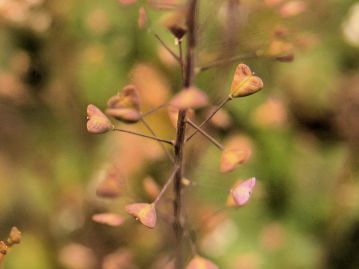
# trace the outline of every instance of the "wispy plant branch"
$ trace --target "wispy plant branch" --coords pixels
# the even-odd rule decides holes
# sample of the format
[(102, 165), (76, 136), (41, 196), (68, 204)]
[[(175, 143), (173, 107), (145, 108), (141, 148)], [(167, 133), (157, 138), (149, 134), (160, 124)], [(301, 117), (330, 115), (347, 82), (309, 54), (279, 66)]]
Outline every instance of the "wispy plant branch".
[(147, 135), (140, 133), (128, 130), (118, 128), (114, 128), (113, 131), (116, 131), (130, 134), (146, 138), (154, 140), (168, 144), (173, 146), (173, 141), (159, 138), (154, 136)]
[(215, 145), (218, 149), (222, 150), (225, 148), (222, 145), (206, 132), (203, 130), (198, 126), (190, 120), (188, 119), (187, 118), (187, 123), (197, 130), (199, 132), (206, 138)]
[[(198, 127), (198, 128), (202, 128), (208, 121), (214, 117), (216, 113), (228, 103), (231, 100), (230, 96), (220, 103), (220, 105), (202, 122)], [(186, 142), (190, 140), (199, 130), (197, 128), (195, 131), (186, 138)]]
[[(152, 128), (146, 121), (142, 116), (141, 121), (148, 130), (154, 137), (158, 138), (156, 134)], [(159, 141), (158, 140), (159, 144), (166, 155), (171, 162), (174, 163), (174, 161), (173, 157), (167, 149), (168, 148), (165, 148), (163, 144)]]

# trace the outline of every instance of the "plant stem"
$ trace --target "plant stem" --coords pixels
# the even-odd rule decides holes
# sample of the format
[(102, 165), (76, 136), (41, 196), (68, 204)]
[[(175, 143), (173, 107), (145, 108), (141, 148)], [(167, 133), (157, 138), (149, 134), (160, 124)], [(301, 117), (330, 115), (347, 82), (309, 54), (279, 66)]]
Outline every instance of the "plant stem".
[(206, 132), (200, 128), (194, 123), (190, 120), (188, 118), (187, 123), (197, 130), (205, 137), (217, 147), (218, 149), (223, 150), (224, 148), (221, 144)]
[[(153, 129), (151, 127), (146, 121), (142, 116), (141, 121), (148, 130), (153, 136), (157, 138), (157, 136)], [(166, 155), (171, 162), (174, 163), (174, 161), (173, 157), (164, 145), (160, 142), (159, 143), (159, 144)]]
[[(184, 231), (182, 220), (182, 185), (181, 183), (183, 175), (183, 151), (185, 142), (186, 128), (186, 110), (180, 110), (178, 115), (176, 139), (174, 147), (175, 149), (175, 164), (179, 167), (175, 174), (174, 191), (175, 196), (173, 204), (174, 210), (173, 212), (174, 216), (174, 222), (173, 226), (176, 238), (175, 269), (183, 269), (183, 256), (182, 252)], [(181, 68), (184, 70), (183, 83), (183, 87), (187, 88), (191, 86), (195, 75), (194, 70), (195, 62), (194, 52), (196, 45), (196, 33), (197, 29), (196, 24), (197, 6), (198, 0), (188, 0), (188, 6), (186, 22), (188, 31), (187, 34), (187, 42), (186, 61)]]
[(173, 170), (173, 171), (165, 184), (162, 188), (160, 192), (157, 196), (153, 203), (156, 204), (160, 199), (168, 188), (171, 183), (175, 177), (176, 172), (177, 174), (178, 166), (174, 166), (176, 167)]
[[(221, 108), (222, 108), (233, 98), (229, 97), (228, 97), (205, 119), (198, 127), (200, 130), (204, 124), (205, 125)], [(190, 140), (198, 131), (198, 129), (195, 130), (195, 131), (186, 138), (186, 142)]]
[(165, 42), (161, 39), (159, 35), (155, 33), (153, 33), (155, 37), (168, 52), (178, 61), (176, 62), (180, 62), (180, 60), (179, 56), (174, 53), (171, 48), (168, 47)]
[(118, 128), (114, 128), (113, 131), (123, 132), (126, 133), (142, 137), (154, 140), (165, 143), (169, 144), (173, 146), (174, 145), (173, 141), (159, 138), (154, 136), (144, 135), (146, 134), (139, 133), (132, 131)]
[(167, 103), (165, 103), (161, 105), (152, 109), (151, 109), (148, 111), (144, 113), (142, 113), (142, 116), (143, 118), (148, 116), (159, 110), (168, 106), (170, 105)]
[(180, 63), (181, 73), (182, 80), (184, 80), (184, 70), (183, 55), (182, 43), (182, 39), (178, 39), (179, 53), (179, 59)]

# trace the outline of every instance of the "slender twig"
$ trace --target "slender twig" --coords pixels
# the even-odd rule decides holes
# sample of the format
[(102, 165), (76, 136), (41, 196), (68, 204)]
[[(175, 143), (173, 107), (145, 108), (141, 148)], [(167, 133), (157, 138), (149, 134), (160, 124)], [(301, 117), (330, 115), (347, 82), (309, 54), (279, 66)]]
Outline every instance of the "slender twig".
[(161, 109), (162, 109), (170, 105), (167, 103), (165, 103), (148, 111), (144, 113), (141, 114), (142, 118), (146, 117), (156, 112)]
[(199, 127), (193, 122), (189, 119), (188, 119), (185, 121), (199, 132), (211, 142), (215, 145), (218, 149), (223, 150), (224, 148), (221, 144), (206, 132)]
[(174, 145), (173, 141), (159, 138), (154, 136), (151, 136), (136, 132), (128, 130), (118, 128), (114, 128), (113, 131), (116, 131), (130, 134), (146, 138), (161, 142), (169, 144), (173, 146)]
[(256, 58), (259, 56), (254, 52), (250, 53), (235, 56), (230, 58), (224, 59), (220, 59), (207, 64), (202, 66), (197, 67), (196, 70), (198, 73), (201, 72), (205, 71), (212, 68), (218, 67), (222, 65), (228, 64), (234, 62), (249, 59)]
[[(222, 102), (200, 125), (197, 127), (202, 128), (212, 117), (222, 108), (233, 98), (229, 97), (222, 101)], [(190, 140), (198, 131), (198, 129), (195, 130), (195, 131), (186, 138), (186, 142)]]
[(179, 57), (176, 53), (172, 51), (173, 50), (166, 45), (166, 44), (161, 38), (158, 34), (154, 33), (153, 32), (154, 37), (158, 40), (165, 49), (178, 61), (176, 62), (180, 62), (180, 58)]
[(169, 186), (172, 182), (175, 177), (175, 174), (178, 172), (176, 171), (180, 168), (177, 166), (175, 166), (170, 176), (163, 187), (162, 188), (160, 192), (157, 196), (153, 203), (156, 204), (160, 199), (166, 191), (167, 190)]
[[(154, 137), (157, 137), (156, 133), (154, 131), (151, 127), (146, 121), (142, 116), (141, 121), (143, 124)], [(160, 142), (159, 143), (159, 144), (164, 152), (172, 163), (174, 163), (174, 161), (173, 157), (164, 145)]]
[[(148, 32), (152, 34), (171, 55), (179, 62), (179, 56), (169, 47), (167, 45), (157, 33), (156, 34), (152, 28), (152, 24), (153, 25), (151, 20), (149, 16), (148, 17), (148, 21), (149, 25)], [(144, 7), (147, 14), (149, 14), (148, 10), (146, 6), (147, 5), (142, 6)], [(150, 3), (149, 4), (150, 6)]]

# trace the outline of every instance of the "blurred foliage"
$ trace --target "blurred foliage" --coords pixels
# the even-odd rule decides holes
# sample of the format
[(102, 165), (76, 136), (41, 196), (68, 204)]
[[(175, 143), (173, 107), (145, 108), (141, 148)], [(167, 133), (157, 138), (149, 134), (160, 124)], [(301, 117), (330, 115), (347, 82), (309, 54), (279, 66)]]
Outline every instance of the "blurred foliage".
[[(164, 26), (169, 11), (149, 10), (152, 31), (138, 29), (137, 20), (139, 3), (123, 6), (117, 1), (94, 1), (0, 0), (0, 238), (4, 237), (14, 224), (23, 231), (23, 243), (9, 253), (3, 265), (7, 269), (31, 269), (66, 268), (70, 269), (113, 268), (164, 268), (157, 254), (168, 248), (158, 236), (165, 231), (171, 237), (171, 229), (149, 231), (128, 219), (119, 229), (92, 223), (91, 214), (110, 210), (124, 214), (123, 205), (136, 199), (149, 200), (142, 188), (142, 179), (149, 174), (160, 184), (167, 176), (169, 167), (158, 146), (142, 139), (117, 134), (95, 137), (86, 133), (86, 104), (91, 103), (104, 107), (107, 99), (129, 82), (139, 86), (145, 111), (161, 104), (180, 88), (179, 68), (150, 32), (157, 32), (171, 48), (176, 49), (173, 39)], [(269, 45), (275, 28), (279, 26), (288, 30), (287, 38), (295, 47), (295, 62), (282, 64), (267, 58), (244, 60), (263, 80), (266, 88), (258, 94), (232, 103), (225, 110), (231, 118), (230, 125), (219, 129), (212, 125), (207, 128), (219, 139), (238, 136), (245, 137), (252, 147), (253, 155), (250, 162), (228, 175), (219, 174), (218, 167), (220, 153), (198, 135), (186, 153), (194, 159), (187, 167), (187, 177), (196, 183), (186, 191), (189, 218), (194, 219), (193, 230), (198, 229), (198, 243), (205, 256), (210, 256), (223, 268), (235, 269), (276, 268), (359, 268), (359, 183), (358, 179), (359, 121), (359, 33), (357, 0), (306, 0), (306, 10), (296, 16), (282, 17), (277, 6), (268, 4), (275, 1), (242, 1), (233, 11), (225, 7), (231, 0), (202, 0), (201, 5), (201, 19), (198, 58), (199, 65), (265, 48)], [(110, 159), (116, 159), (124, 176), (131, 182), (127, 197), (111, 202), (97, 198), (94, 190)], [(209, 94), (212, 104), (218, 104), (221, 97), (228, 92), (234, 69), (238, 61), (208, 70), (198, 75), (197, 86)], [(258, 185), (251, 203), (239, 210), (223, 210), (228, 190), (237, 179), (256, 176)], [(147, 119), (160, 136), (167, 137), (175, 133), (165, 110)], [(203, 230), (197, 218), (219, 211), (214, 218), (215, 225), (205, 218), (211, 228)]]

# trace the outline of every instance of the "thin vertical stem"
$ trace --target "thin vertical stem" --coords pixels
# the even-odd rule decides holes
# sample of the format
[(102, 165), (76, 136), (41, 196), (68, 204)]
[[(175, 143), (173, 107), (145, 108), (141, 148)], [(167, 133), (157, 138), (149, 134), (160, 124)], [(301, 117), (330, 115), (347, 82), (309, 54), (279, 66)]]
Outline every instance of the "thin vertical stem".
[(184, 80), (184, 70), (183, 55), (182, 40), (183, 39), (178, 39), (179, 53), (179, 59), (180, 63), (181, 73), (182, 80)]
[[(183, 175), (183, 153), (185, 141), (186, 129), (186, 110), (180, 110), (178, 117), (176, 138), (174, 147), (175, 149), (175, 164), (179, 167), (175, 175), (174, 182), (174, 190), (175, 198), (173, 203), (174, 211), (174, 222), (173, 226), (176, 238), (175, 269), (183, 269), (183, 256), (182, 252), (183, 244), (184, 230), (182, 222), (182, 183), (181, 183)], [(195, 62), (195, 57), (194, 52), (196, 44), (196, 33), (197, 29), (196, 24), (197, 8), (198, 0), (188, 0), (188, 6), (186, 22), (188, 31), (187, 34), (187, 43), (186, 60), (182, 67), (184, 71), (183, 82), (183, 87), (186, 88), (190, 87), (193, 83), (195, 74), (194, 70)]]

